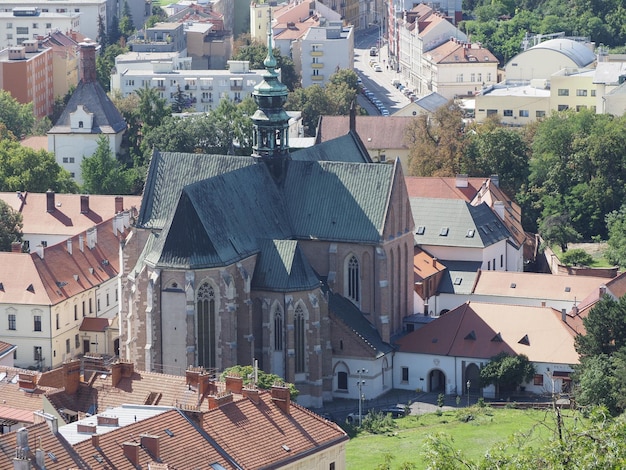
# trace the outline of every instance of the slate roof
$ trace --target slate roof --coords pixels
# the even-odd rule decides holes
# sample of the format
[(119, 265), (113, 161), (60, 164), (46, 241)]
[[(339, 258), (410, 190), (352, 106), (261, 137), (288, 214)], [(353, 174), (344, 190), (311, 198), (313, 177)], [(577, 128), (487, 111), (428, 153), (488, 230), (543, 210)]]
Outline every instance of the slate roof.
[(439, 108), (447, 104), (448, 100), (443, 96), (435, 92), (429, 94), (420, 98), (413, 102), (415, 105), (419, 106), (429, 112), (433, 113)]
[(410, 198), (411, 208), (416, 227), (415, 244), (423, 245), (452, 246), (474, 248), (484, 248), (509, 238), (510, 234), (494, 212), (485, 204), (474, 206), (462, 200), (431, 198)]
[(561, 314), (552, 308), (468, 302), (398, 340), (399, 352), (405, 352), (460, 357), (487, 359), (503, 351), (512, 354), (524, 354), (533, 362), (541, 362), (567, 364), (575, 364), (579, 362), (578, 355), (574, 347), (574, 334), (561, 319)]
[(308, 262), (295, 240), (259, 240), (260, 254), (255, 266), (255, 270), (252, 280), (252, 287), (261, 290), (286, 292), (308, 290), (318, 286), (320, 281)]
[(447, 293), (459, 295), (468, 295), (472, 293), (482, 263), (473, 261), (457, 261), (441, 260), (441, 263), (447, 268), (443, 275), (438, 288), (438, 292), (443, 293)]
[(319, 139), (316, 145), (299, 150), (291, 154), (292, 160), (301, 161), (330, 161), (341, 162), (364, 163), (371, 163), (365, 145), (358, 136), (347, 128), (338, 133), (332, 142), (327, 142), (328, 139), (324, 138), (322, 143)]
[(626, 75), (626, 63), (622, 62), (598, 62), (594, 70), (595, 73), (593, 81), (594, 84), (601, 84), (617, 86), (619, 83), (620, 76)]
[(70, 114), (75, 112), (78, 106), (82, 105), (85, 110), (93, 114), (93, 121), (91, 133), (96, 134), (116, 134), (125, 130), (127, 126), (122, 116), (101, 86), (97, 81), (86, 83), (81, 80), (76, 89), (70, 98), (63, 112), (55, 124), (48, 132), (50, 134), (67, 134), (72, 133), (70, 122)]
[(346, 325), (355, 335), (359, 339), (372, 350), (373, 356), (378, 357), (390, 353), (393, 349), (390, 345), (382, 340), (379, 333), (374, 326), (367, 320), (356, 306), (350, 301), (339, 294), (329, 293), (329, 310), (335, 314), (336, 318)]

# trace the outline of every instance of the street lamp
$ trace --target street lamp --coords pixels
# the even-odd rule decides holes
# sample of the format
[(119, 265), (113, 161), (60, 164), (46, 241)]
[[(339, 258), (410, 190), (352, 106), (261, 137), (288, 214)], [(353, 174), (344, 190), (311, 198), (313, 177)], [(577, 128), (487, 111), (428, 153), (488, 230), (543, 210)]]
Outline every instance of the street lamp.
[(469, 408), (470, 404), (470, 393), (471, 381), (469, 380), (468, 379), (466, 384), (467, 392), (467, 405)]
[(362, 424), (362, 403), (364, 396), (362, 392), (362, 388), (365, 383), (365, 382), (362, 378), (362, 374), (367, 374), (369, 370), (363, 369), (359, 369), (357, 370), (358, 376), (358, 382), (357, 384), (359, 392), (359, 408), (358, 412), (359, 416), (359, 428)]

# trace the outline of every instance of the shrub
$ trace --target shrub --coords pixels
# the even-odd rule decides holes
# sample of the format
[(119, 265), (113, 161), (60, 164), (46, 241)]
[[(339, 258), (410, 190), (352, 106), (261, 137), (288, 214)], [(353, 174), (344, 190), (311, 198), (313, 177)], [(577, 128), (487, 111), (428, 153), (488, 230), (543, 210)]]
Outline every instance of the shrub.
[(572, 249), (562, 254), (560, 261), (567, 266), (587, 266), (593, 264), (593, 259), (591, 255), (586, 252), (582, 249)]

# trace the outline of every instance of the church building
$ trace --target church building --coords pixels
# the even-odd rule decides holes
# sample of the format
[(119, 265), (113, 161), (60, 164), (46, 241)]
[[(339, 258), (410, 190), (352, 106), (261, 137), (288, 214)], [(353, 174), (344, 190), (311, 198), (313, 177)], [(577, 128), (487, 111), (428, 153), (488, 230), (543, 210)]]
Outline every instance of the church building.
[(299, 389), (298, 404), (317, 408), (335, 396), (358, 398), (357, 379), (366, 367), (369, 380), (368, 399), (392, 388), (391, 338), (402, 331), (404, 318), (413, 313), (413, 220), (401, 165), (373, 163), (358, 136), (353, 132), (307, 149), (289, 152), (288, 116), (283, 108), (288, 90), (279, 80), (270, 39), (263, 80), (252, 93), (259, 108), (252, 117), (254, 125), (253, 156), (239, 156), (153, 152), (140, 212), (122, 249), (122, 291), (120, 319), (120, 358), (133, 361), (139, 369), (179, 375), (192, 366), (219, 372), (230, 366), (258, 363), (261, 370), (281, 376)]

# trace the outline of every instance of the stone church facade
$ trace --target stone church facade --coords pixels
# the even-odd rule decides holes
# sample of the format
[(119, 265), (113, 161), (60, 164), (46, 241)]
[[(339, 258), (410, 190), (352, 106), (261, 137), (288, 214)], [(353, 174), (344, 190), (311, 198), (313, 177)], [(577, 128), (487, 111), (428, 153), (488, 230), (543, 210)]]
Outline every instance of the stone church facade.
[(141, 210), (121, 253), (123, 260), (120, 357), (133, 361), (141, 369), (182, 375), (188, 367), (201, 367), (218, 372), (233, 365), (259, 363), (260, 368), (294, 383), (300, 392), (298, 402), (306, 406), (321, 406), (338, 387), (333, 361), (381, 359), (390, 376), (391, 337), (403, 329), (403, 318), (413, 312), (413, 222), (401, 164), (373, 164), (355, 133), (307, 149), (289, 153), (286, 112), (282, 108), (288, 92), (278, 80), (271, 52), (265, 62), (267, 71), (263, 82), (256, 87), (254, 96), (259, 108), (252, 118), (255, 128), (253, 157), (167, 153), (155, 152), (149, 169)]

